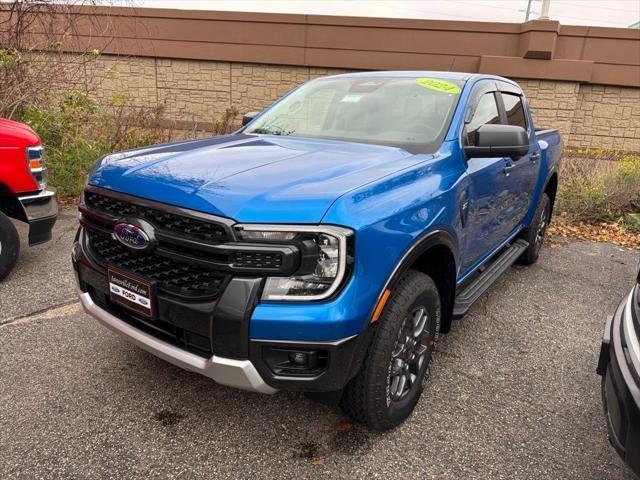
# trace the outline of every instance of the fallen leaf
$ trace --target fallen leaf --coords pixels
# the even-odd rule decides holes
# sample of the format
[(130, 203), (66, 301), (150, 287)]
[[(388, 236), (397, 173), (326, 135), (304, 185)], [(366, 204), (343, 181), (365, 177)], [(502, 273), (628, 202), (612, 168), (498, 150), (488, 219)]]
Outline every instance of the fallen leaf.
[(347, 419), (342, 419), (341, 422), (340, 426), (340, 430), (342, 433), (346, 433), (350, 432), (353, 428), (353, 423)]
[[(606, 242), (633, 249), (640, 249), (640, 232), (627, 228), (623, 223), (602, 223), (595, 225), (580, 223), (571, 223), (566, 217), (557, 217), (549, 229), (549, 234), (563, 237), (567, 237), (599, 242)], [(553, 239), (551, 239), (550, 247), (555, 248)]]

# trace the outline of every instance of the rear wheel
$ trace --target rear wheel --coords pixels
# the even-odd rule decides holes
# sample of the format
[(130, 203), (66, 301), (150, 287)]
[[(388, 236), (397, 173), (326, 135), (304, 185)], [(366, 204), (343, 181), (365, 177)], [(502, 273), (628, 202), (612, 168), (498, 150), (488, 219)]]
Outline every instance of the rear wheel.
[(536, 262), (539, 256), (540, 251), (544, 241), (546, 233), (551, 217), (551, 204), (549, 196), (545, 193), (543, 193), (537, 206), (531, 225), (522, 233), (521, 237), (529, 243), (528, 247), (518, 259), (518, 263), (525, 265), (530, 265)]
[(0, 280), (4, 279), (10, 272), (17, 262), (20, 246), (20, 240), (16, 228), (7, 216), (0, 212)]
[(355, 420), (375, 430), (384, 431), (395, 427), (411, 414), (421, 395), (428, 380), (441, 321), (441, 304), (437, 287), (431, 278), (421, 272), (410, 270), (398, 283), (378, 322), (374, 336), (360, 371), (347, 385), (341, 402), (343, 410)]

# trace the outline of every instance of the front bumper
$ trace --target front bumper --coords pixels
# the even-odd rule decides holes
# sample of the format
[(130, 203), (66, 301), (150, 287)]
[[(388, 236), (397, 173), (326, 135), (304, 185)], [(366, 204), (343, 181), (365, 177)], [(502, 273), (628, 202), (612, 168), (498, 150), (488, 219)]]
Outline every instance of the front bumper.
[(48, 188), (36, 194), (18, 197), (18, 202), (21, 210), (18, 214), (18, 219), (23, 221), (29, 224), (29, 245), (32, 246), (47, 242), (52, 239), (52, 230), (58, 215), (58, 208), (56, 198), (55, 189)]
[[(132, 342), (157, 356), (185, 369), (202, 374), (219, 383), (247, 390), (270, 394), (282, 389), (316, 392), (329, 392), (339, 390), (355, 375), (364, 357), (372, 329), (366, 329), (363, 333), (334, 341), (318, 342), (250, 339), (251, 318), (263, 283), (263, 278), (236, 276), (231, 279), (220, 296), (214, 300), (192, 302), (159, 292), (157, 296), (157, 319), (145, 320), (111, 302), (104, 268), (95, 262), (86, 236), (81, 229), (74, 245), (72, 258), (78, 286), (78, 294), (85, 310), (109, 328), (126, 337)], [(286, 364), (290, 352), (301, 352), (315, 359), (314, 368), (296, 370), (295, 366)]]
[(220, 357), (214, 355), (208, 359), (189, 352), (162, 341), (130, 325), (96, 305), (89, 294), (78, 289), (79, 298), (85, 311), (94, 317), (104, 325), (119, 334), (124, 336), (131, 342), (151, 353), (181, 368), (201, 374), (212, 379), (218, 383), (242, 389), (268, 394), (274, 394), (277, 390), (267, 385), (249, 360), (239, 360)]
[(640, 476), (640, 345), (638, 334), (640, 326), (640, 286), (637, 286), (632, 292), (620, 305), (613, 316), (608, 319), (601, 347), (597, 372), (603, 376), (602, 387), (603, 406), (605, 411), (611, 444), (629, 467)]

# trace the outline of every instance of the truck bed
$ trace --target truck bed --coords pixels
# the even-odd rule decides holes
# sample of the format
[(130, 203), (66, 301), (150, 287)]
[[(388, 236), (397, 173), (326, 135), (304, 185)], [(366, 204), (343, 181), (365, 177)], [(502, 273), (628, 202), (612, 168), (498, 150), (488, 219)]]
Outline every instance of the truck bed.
[(559, 133), (559, 129), (549, 128), (535, 127), (535, 132), (538, 139), (545, 136)]

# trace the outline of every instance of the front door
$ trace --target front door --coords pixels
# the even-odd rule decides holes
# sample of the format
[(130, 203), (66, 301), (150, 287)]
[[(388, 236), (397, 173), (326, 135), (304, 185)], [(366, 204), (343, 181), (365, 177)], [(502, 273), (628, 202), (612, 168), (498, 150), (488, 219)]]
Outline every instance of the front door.
[[(493, 158), (467, 158), (468, 191), (466, 195), (467, 223), (466, 228), (465, 253), (462, 262), (462, 271), (467, 270), (491, 252), (506, 236), (505, 222), (509, 216), (510, 200), (507, 182), (509, 178), (505, 168), (509, 165), (510, 159), (502, 157)], [(500, 116), (495, 92), (489, 91), (480, 96), (474, 104), (474, 113), (466, 125), (463, 134), (463, 144), (468, 145), (474, 145), (477, 129), (486, 124), (500, 124)]]
[(498, 95), (499, 105), (503, 111), (503, 123), (522, 127), (528, 132), (531, 145), (528, 153), (519, 159), (509, 160), (508, 171), (508, 176), (506, 180), (506, 188), (509, 199), (509, 207), (504, 213), (504, 234), (508, 235), (512, 232), (522, 223), (530, 209), (535, 207), (532, 198), (535, 192), (540, 166), (540, 148), (535, 141), (535, 136), (531, 122), (527, 118), (521, 95), (514, 92), (503, 92)]

